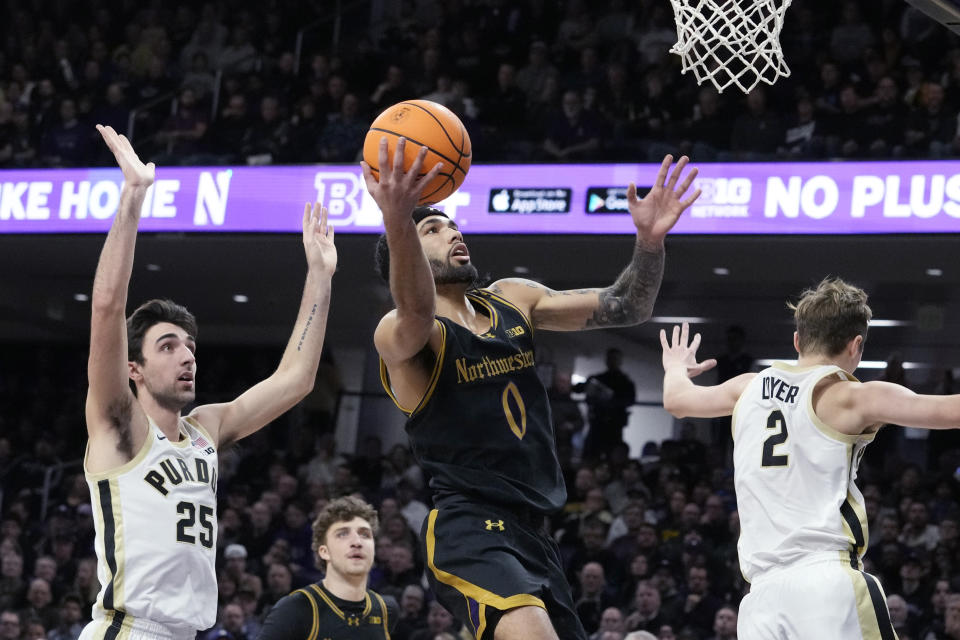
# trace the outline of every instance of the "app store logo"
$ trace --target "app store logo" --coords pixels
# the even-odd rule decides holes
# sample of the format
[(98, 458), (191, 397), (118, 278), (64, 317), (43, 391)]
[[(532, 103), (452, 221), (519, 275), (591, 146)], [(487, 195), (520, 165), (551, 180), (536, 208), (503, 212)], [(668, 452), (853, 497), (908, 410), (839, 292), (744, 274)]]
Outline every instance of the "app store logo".
[(563, 187), (553, 188), (525, 188), (495, 187), (489, 191), (488, 206), (488, 212), (496, 214), (559, 214), (568, 213), (570, 208), (572, 189)]

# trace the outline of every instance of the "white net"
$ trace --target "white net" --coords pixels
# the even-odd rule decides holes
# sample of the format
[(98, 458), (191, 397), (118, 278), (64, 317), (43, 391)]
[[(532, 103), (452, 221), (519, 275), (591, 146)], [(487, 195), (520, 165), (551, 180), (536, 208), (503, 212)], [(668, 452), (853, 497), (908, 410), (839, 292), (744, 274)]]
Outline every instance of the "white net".
[(678, 41), (670, 50), (682, 58), (682, 72), (692, 71), (699, 85), (709, 79), (720, 92), (733, 84), (747, 94), (761, 81), (771, 85), (780, 77), (787, 77), (791, 74), (784, 60), (779, 40), (785, 13), (792, 0), (671, 0), (676, 20)]

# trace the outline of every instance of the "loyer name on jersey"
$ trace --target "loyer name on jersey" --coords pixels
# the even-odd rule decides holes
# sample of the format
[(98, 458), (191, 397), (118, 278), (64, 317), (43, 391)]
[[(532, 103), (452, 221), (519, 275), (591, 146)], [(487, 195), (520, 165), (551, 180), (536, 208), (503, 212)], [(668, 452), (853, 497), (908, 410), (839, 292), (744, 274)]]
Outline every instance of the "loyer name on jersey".
[(195, 468), (192, 472), (186, 461), (177, 457), (168, 456), (159, 462), (158, 468), (151, 468), (144, 477), (144, 481), (156, 489), (161, 495), (166, 496), (170, 491), (167, 485), (176, 486), (184, 482), (205, 484), (209, 484), (214, 493), (216, 493), (217, 477), (217, 468), (209, 465), (206, 460), (199, 458), (194, 458)]
[(799, 389), (798, 386), (791, 385), (781, 379), (774, 376), (764, 376), (762, 380), (762, 397), (764, 400), (773, 398), (788, 403), (795, 403)]

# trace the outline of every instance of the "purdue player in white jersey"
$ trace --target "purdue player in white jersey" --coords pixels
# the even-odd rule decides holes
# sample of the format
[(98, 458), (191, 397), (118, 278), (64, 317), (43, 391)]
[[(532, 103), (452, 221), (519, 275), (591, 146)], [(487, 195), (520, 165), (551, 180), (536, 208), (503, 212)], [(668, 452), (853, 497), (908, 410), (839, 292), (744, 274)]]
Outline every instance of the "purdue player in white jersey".
[(99, 124), (98, 128), (125, 176), (119, 207), (100, 256), (93, 287), (86, 421), (89, 437), (84, 464), (95, 513), (98, 574), (102, 587), (93, 610), (93, 620), (80, 635), (82, 639), (193, 638), (196, 631), (214, 625), (217, 609), (217, 585), (215, 576), (217, 449), (257, 431), (299, 402), (314, 386), (325, 331), (332, 276), (337, 256), (325, 208), (307, 205), (303, 218), (303, 240), (308, 266), (303, 295), (293, 331), (276, 372), (230, 402), (196, 407), (186, 418), (180, 411), (196, 398), (196, 321), (186, 308), (166, 300), (153, 300), (139, 307), (128, 320), (124, 318), (141, 207), (154, 177), (154, 164), (143, 164), (125, 137)]
[(863, 498), (854, 481), (863, 451), (881, 425), (888, 423), (935, 429), (960, 426), (960, 396), (921, 396), (902, 386), (882, 381), (861, 383), (852, 374), (859, 364), (871, 314), (865, 292), (838, 279), (825, 279), (816, 289), (805, 291), (795, 306), (797, 365), (778, 363), (759, 373), (747, 373), (715, 386), (696, 386), (689, 378), (714, 365), (715, 361), (696, 362), (699, 333), (690, 342), (688, 326), (675, 327), (670, 341), (662, 330), (664, 378), (664, 407), (676, 417), (719, 417), (733, 414), (735, 483), (741, 527), (738, 549), (741, 569), (752, 588), (741, 604), (738, 626), (739, 640), (895, 639), (883, 591), (876, 578), (862, 571), (862, 556), (869, 542)]

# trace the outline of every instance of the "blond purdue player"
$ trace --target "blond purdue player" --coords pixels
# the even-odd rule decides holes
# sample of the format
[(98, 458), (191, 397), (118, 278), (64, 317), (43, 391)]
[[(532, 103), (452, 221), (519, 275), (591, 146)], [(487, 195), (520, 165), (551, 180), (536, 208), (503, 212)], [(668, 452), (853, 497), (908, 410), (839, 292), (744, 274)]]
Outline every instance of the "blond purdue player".
[(303, 218), (303, 240), (308, 268), (302, 299), (292, 335), (275, 372), (232, 401), (195, 407), (185, 418), (180, 411), (195, 400), (197, 322), (187, 309), (168, 300), (151, 300), (124, 319), (141, 208), (154, 176), (153, 163), (143, 164), (126, 138), (110, 128), (97, 126), (123, 172), (124, 182), (119, 207), (101, 253), (93, 285), (86, 421), (89, 438), (84, 463), (95, 515), (98, 576), (102, 586), (93, 611), (93, 621), (82, 631), (81, 639), (144, 639), (193, 638), (196, 631), (214, 625), (218, 595), (215, 571), (217, 450), (265, 426), (300, 401), (314, 386), (325, 332), (332, 277), (337, 258), (332, 229), (326, 226), (326, 208), (307, 205)]
[(867, 546), (868, 534), (862, 495), (854, 483), (863, 450), (882, 425), (889, 423), (934, 429), (960, 426), (960, 396), (917, 395), (904, 387), (884, 381), (861, 383), (852, 375), (859, 364), (871, 314), (865, 292), (838, 279), (824, 279), (816, 289), (805, 291), (796, 305), (791, 305), (795, 316), (794, 346), (799, 355), (796, 365), (779, 362), (759, 373), (747, 373), (715, 386), (697, 386), (689, 379), (714, 365), (715, 361), (696, 362), (699, 334), (690, 339), (687, 325), (674, 328), (671, 340), (661, 331), (664, 370), (664, 407), (676, 417), (715, 417), (733, 415), (735, 483), (742, 532), (738, 545), (740, 568), (752, 587), (740, 605), (738, 639), (895, 639), (882, 588), (876, 578), (862, 570), (861, 558)]

